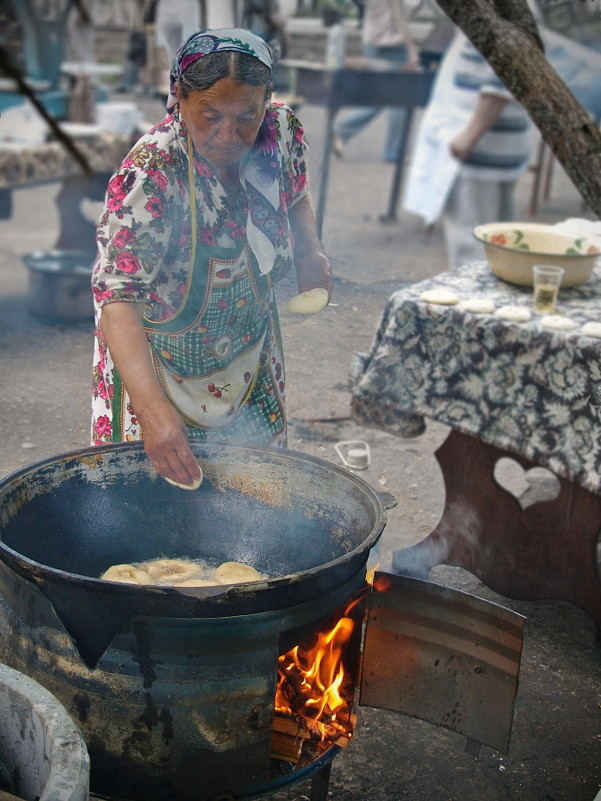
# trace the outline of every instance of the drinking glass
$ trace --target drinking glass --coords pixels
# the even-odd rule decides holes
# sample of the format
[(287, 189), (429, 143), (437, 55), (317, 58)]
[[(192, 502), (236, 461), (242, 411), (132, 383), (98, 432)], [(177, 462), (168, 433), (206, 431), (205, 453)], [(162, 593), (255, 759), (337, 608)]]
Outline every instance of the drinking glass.
[(542, 314), (552, 314), (556, 312), (557, 299), (562, 277), (564, 273), (564, 269), (560, 267), (549, 265), (534, 265), (533, 270), (534, 304), (535, 311)]

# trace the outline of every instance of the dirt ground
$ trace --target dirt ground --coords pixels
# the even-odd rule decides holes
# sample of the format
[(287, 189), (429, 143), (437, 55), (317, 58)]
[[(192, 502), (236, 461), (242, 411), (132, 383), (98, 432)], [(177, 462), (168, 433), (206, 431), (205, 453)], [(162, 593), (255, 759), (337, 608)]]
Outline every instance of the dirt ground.
[[(511, 747), (507, 756), (485, 747), (477, 759), (464, 752), (464, 738), (416, 719), (366, 708), (359, 709), (359, 726), (352, 744), (334, 760), (329, 795), (333, 801), (432, 801), (594, 801), (601, 785), (601, 666), (591, 617), (571, 604), (555, 601), (525, 602), (499, 597), (466, 571), (440, 566), (430, 575), (433, 581), (478, 595), (518, 611), (526, 617), (525, 642)], [(318, 319), (281, 316), (286, 357), (290, 447), (338, 463), (334, 445), (338, 440), (365, 439), (371, 444), (377, 477), (400, 501), (390, 514), (381, 542), (382, 568), (389, 568), (393, 550), (419, 542), (437, 523), (444, 504), (444, 486), (434, 454), (449, 430), (431, 422), (422, 436), (408, 441), (354, 424), (349, 417), (349, 368), (354, 353), (368, 350), (386, 298), (406, 283), (420, 281), (446, 269), (444, 246), (439, 228), (426, 232), (419, 221), (400, 212), (398, 221), (385, 226), (378, 217), (386, 211), (393, 168), (381, 161), (384, 137), (383, 117), (349, 145), (343, 161), (333, 161), (323, 242), (334, 266), (335, 288), (332, 304)], [(29, 463), (88, 444), (92, 329), (90, 321), (72, 325), (42, 323), (29, 313), (28, 274), (20, 258), (29, 251), (52, 248), (58, 227), (53, 201), (58, 187), (50, 185), (15, 192), (12, 219), (0, 222), (0, 477)], [(551, 195), (535, 219), (553, 221), (583, 214), (579, 197), (559, 169), (555, 170)], [(320, 169), (324, 112), (316, 106), (300, 108), (311, 146), (311, 168), (314, 179)], [(272, 796), (277, 801), (308, 801), (309, 788), (306, 782)], [(518, 216), (525, 217), (533, 176), (527, 173), (520, 184)], [(147, 101), (143, 108), (150, 123), (161, 112), (158, 106)], [(282, 302), (295, 291), (289, 279), (277, 288)], [(100, 207), (90, 202), (87, 212), (93, 219)]]

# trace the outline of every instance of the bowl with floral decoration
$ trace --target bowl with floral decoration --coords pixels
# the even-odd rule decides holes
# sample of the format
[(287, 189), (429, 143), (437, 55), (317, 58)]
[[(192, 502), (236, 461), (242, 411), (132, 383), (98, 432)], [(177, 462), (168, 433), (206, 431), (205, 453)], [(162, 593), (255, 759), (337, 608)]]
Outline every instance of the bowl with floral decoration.
[(601, 254), (601, 241), (600, 237), (573, 234), (557, 230), (551, 225), (520, 222), (487, 223), (476, 227), (473, 232), (476, 239), (482, 242), (488, 264), (497, 277), (510, 283), (529, 287), (533, 286), (532, 267), (537, 264), (557, 265), (564, 269), (561, 288), (576, 286), (589, 278)]

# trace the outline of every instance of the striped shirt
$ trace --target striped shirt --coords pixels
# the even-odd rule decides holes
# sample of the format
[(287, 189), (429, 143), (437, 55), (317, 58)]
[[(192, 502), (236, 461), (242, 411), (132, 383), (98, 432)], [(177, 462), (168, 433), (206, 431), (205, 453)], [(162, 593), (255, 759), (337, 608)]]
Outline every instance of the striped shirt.
[(509, 101), (490, 128), (480, 139), (468, 157), (462, 164), (461, 174), (469, 177), (490, 180), (514, 181), (528, 164), (531, 148), (532, 125), (526, 112), (506, 88), (485, 59), (467, 39), (459, 54), (455, 67), (453, 78), (454, 104), (471, 117), (482, 93), (505, 98)]

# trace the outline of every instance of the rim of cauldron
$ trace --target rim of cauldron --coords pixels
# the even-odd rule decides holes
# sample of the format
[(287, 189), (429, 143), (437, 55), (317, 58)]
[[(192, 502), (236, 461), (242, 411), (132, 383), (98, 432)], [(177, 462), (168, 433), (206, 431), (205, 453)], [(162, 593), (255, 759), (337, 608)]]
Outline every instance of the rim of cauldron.
[[(174, 587), (155, 585), (138, 585), (115, 582), (58, 569), (31, 559), (7, 545), (0, 537), (0, 559), (27, 580), (32, 580), (43, 589), (48, 575), (59, 581), (86, 586), (92, 585), (97, 593), (145, 598), (144, 610), (135, 613), (148, 616), (155, 614), (168, 617), (189, 616), (195, 612), (200, 617), (217, 617), (237, 615), (228, 605), (232, 602), (254, 599), (252, 612), (273, 611), (273, 591), (294, 586), (312, 576), (316, 578), (323, 573), (331, 573), (343, 567), (346, 573), (354, 560), (367, 560), (367, 554), (380, 537), (387, 521), (386, 511), (378, 494), (367, 482), (344, 468), (320, 458), (292, 449), (224, 443), (191, 443), (192, 451), (208, 448), (245, 450), (255, 453), (284, 454), (295, 461), (312, 463), (336, 473), (360, 488), (373, 502), (376, 515), (370, 532), (358, 546), (333, 560), (308, 569), (264, 580), (212, 587)], [(122, 450), (143, 451), (144, 442), (124, 442), (66, 451), (26, 465), (0, 478), (0, 491), (33, 471), (62, 460), (78, 461), (83, 457)], [(262, 605), (258, 599), (264, 589), (271, 600)], [(199, 615), (198, 605), (203, 604), (203, 614)], [(168, 605), (169, 615), (164, 614)]]

